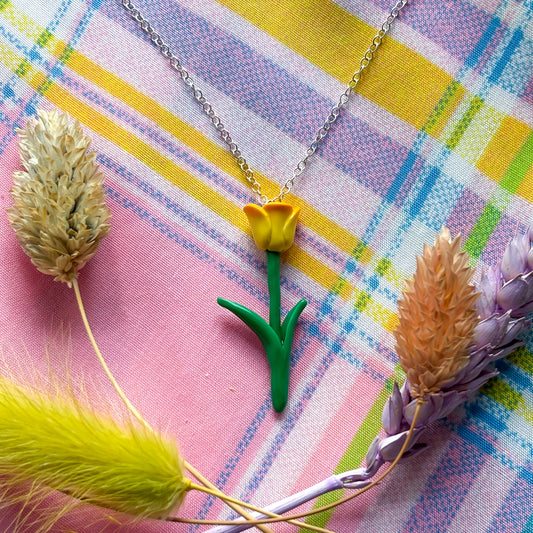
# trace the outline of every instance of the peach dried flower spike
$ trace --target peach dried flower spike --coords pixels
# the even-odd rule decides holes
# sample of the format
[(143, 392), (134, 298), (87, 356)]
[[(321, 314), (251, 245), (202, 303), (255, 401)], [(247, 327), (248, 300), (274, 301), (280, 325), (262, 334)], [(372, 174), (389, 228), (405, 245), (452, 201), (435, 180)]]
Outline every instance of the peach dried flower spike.
[(87, 151), (91, 141), (84, 133), (78, 121), (69, 122), (69, 115), (39, 110), (37, 119), (29, 121), (24, 130), (18, 130), (21, 161), (26, 171), (16, 171), (13, 176), (14, 185), (11, 191), (14, 204), (8, 211), (9, 220), (23, 249), (40, 272), (55, 276), (55, 281), (62, 281), (71, 285), (78, 272), (96, 252), (100, 241), (109, 231), (110, 212), (106, 205), (102, 186), (103, 178), (95, 161), (96, 153)]
[(423, 254), (417, 258), (417, 268), (412, 281), (407, 282), (402, 298), (398, 303), (399, 311), (399, 324), (394, 333), (397, 343), (396, 348), (402, 368), (406, 372), (412, 394), (414, 398), (436, 393), (452, 381), (467, 364), (474, 331), (479, 319), (475, 305), (478, 295), (470, 283), (474, 270), (468, 266), (468, 255), (460, 250), (461, 246), (460, 235), (451, 241), (449, 229), (443, 228), (432, 247), (425, 245)]

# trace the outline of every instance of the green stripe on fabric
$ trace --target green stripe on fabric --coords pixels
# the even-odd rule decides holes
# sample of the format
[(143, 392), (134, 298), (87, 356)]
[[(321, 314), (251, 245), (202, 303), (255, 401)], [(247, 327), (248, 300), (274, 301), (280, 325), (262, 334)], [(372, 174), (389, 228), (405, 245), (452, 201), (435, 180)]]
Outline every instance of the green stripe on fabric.
[(0, 0), (0, 12), (7, 8), (10, 2), (10, 0)]
[(31, 64), (27, 61), (28, 60), (23, 59), (14, 72), (18, 77), (23, 78), (32, 68)]
[(511, 163), (503, 178), (500, 182), (500, 186), (510, 192), (515, 193), (529, 169), (533, 164), (533, 133), (531, 133), (524, 144)]
[(502, 380), (498, 379), (492, 379), (482, 389), (482, 393), (485, 394), (502, 405), (510, 411), (514, 411), (523, 404), (523, 399), (520, 393), (512, 388)]
[(500, 210), (496, 209), (490, 202), (485, 208), (465, 243), (464, 248), (473, 258), (478, 259), (500, 219), (502, 214)]
[(362, 242), (359, 242), (353, 250), (351, 256), (357, 260), (359, 260), (366, 252), (367, 254), (368, 246)]
[(533, 375), (533, 353), (524, 347), (520, 347), (507, 358), (509, 362), (519, 367), (526, 372)]
[(423, 132), (430, 134), (437, 123), (445, 111), (449, 104), (453, 99), (457, 93), (461, 86), (455, 79), (448, 87), (424, 125), (422, 129)]
[(71, 46), (67, 44), (59, 57), (59, 61), (65, 64), (70, 60), (75, 51)]
[(368, 306), (372, 299), (371, 295), (369, 293), (365, 292), (361, 292), (354, 305), (356, 309), (360, 312), (361, 312)]
[(341, 274), (335, 282), (332, 288), (332, 292), (338, 295), (340, 295), (349, 285), (349, 283)]
[(393, 266), (392, 262), (388, 259), (387, 258), (384, 258), (380, 259), (376, 266), (375, 272), (379, 275), (384, 277), (387, 273)]
[(447, 148), (451, 150), (455, 149), (475, 116), (484, 105), (484, 101), (479, 97), (475, 95), (467, 110), (457, 124), (446, 143)]
[(52, 80), (48, 79), (48, 78), (44, 80), (42, 84), (38, 86), (37, 90), (39, 94), (44, 95), (49, 90), (52, 85)]
[[(401, 370), (398, 365), (395, 370), (395, 374), (388, 379), (362, 423), (358, 431), (335, 469), (334, 474), (339, 474), (357, 467), (361, 464), (367, 452), (370, 445), (381, 428), (381, 415), (385, 404), (393, 389), (394, 381), (402, 381)], [(306, 523), (325, 528), (335, 509), (332, 509), (316, 515), (312, 515), (307, 518)], [(314, 508), (320, 507), (337, 501), (342, 495), (343, 491), (336, 491), (324, 495), (318, 498), (315, 504)], [(299, 532), (306, 531), (302, 527)]]
[(49, 30), (45, 29), (41, 34), (37, 40), (36, 43), (39, 47), (44, 48), (54, 37), (53, 32), (52, 34)]

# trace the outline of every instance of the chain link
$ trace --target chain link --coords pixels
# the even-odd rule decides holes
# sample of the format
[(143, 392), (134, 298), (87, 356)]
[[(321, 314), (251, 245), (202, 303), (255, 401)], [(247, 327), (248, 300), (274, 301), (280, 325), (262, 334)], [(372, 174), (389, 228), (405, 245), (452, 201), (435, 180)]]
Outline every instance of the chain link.
[(132, 19), (139, 23), (140, 28), (145, 32), (164, 57), (168, 59), (170, 65), (179, 75), (184, 83), (189, 89), (195, 100), (200, 104), (202, 111), (206, 114), (240, 167), (253, 192), (260, 204), (264, 204), (283, 200), (284, 196), (291, 192), (295, 181), (306, 169), (309, 159), (314, 155), (322, 141), (326, 138), (332, 126), (340, 115), (342, 109), (347, 105), (361, 78), (362, 73), (369, 65), (382, 41), (408, 0), (398, 0), (374, 37), (370, 45), (361, 59), (359, 65), (338, 101), (332, 108), (324, 123), (317, 131), (313, 140), (304, 153), (302, 158), (293, 169), (291, 177), (284, 183), (276, 197), (270, 199), (262, 193), (260, 184), (255, 177), (253, 169), (249, 165), (240, 150), (211, 104), (207, 100), (179, 59), (173, 53), (157, 31), (152, 26), (131, 0), (120, 0), (121, 4), (128, 12)]

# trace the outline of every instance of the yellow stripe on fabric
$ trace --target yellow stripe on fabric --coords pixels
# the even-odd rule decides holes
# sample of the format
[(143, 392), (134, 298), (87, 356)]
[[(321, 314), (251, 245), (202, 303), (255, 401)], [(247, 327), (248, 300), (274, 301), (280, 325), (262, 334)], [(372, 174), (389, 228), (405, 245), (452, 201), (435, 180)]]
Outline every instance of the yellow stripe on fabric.
[[(216, 0), (302, 56), (325, 72), (345, 83), (349, 81), (361, 58), (371, 42), (377, 30), (368, 25), (330, 0), (279, 0), (275, 2), (251, 2), (247, 0)], [(358, 91), (365, 97), (419, 129), (424, 125), (454, 78), (419, 54), (389, 37), (383, 41), (382, 48), (373, 61), (371, 75), (362, 78)]]
[[(157, 102), (144, 94), (114, 74), (93, 62), (45, 30), (11, 5), (8, 20), (38, 44), (40, 40), (51, 53), (78, 74), (123, 102), (157, 124), (206, 159), (237, 180), (242, 181), (242, 172), (229, 152), (216, 144), (196, 129), (181, 120)], [(304, 216), (302, 223), (349, 255), (364, 245), (357, 237), (302, 200), (294, 198), (292, 202), (302, 208)], [(262, 183), (264, 191), (270, 196), (275, 196), (279, 191), (279, 184), (256, 172), (257, 179)], [(357, 259), (363, 264), (369, 263), (374, 253), (366, 246), (365, 252)], [(41, 36), (46, 35), (46, 40)]]
[[(34, 88), (46, 96), (50, 101), (88, 126), (95, 132), (113, 142), (132, 155), (169, 181), (234, 225), (242, 231), (250, 233), (246, 217), (240, 208), (167, 158), (149, 145), (118, 125), (113, 121), (77, 99), (63, 88), (47, 79), (43, 73), (34, 71), (33, 67), (11, 53), (2, 56), (10, 60), (11, 67)], [(288, 263), (294, 266), (328, 290), (332, 290), (338, 282), (339, 275), (295, 244), (285, 258)], [(370, 302), (365, 312), (389, 331), (395, 321), (395, 315), (376, 302)], [(339, 295), (348, 300), (354, 292), (354, 287), (346, 283)], [(20, 68), (21, 63), (28, 67)]]
[(507, 358), (509, 362), (521, 368), (529, 374), (533, 375), (533, 353), (524, 347), (520, 347), (511, 354)]
[[(67, 111), (101, 135), (108, 138), (145, 163), (172, 183), (211, 208), (211, 201), (221, 204), (224, 218), (248, 233), (246, 221), (240, 209), (150, 147), (103, 115), (76, 99), (66, 91), (46, 78), (43, 73), (36, 73), (30, 84), (59, 107)], [(59, 58), (65, 57), (67, 66), (163, 127), (173, 135), (231, 175), (240, 178), (240, 171), (231, 155), (153, 100), (135, 89), (113, 74), (87, 59), (67, 45), (54, 38), (46, 38), (48, 48)], [(354, 257), (363, 264), (369, 264), (375, 253), (358, 238), (310, 206), (299, 198), (295, 197), (293, 203), (301, 207), (304, 215), (302, 222), (308, 227)], [(342, 290), (338, 290), (339, 275), (305, 252), (295, 246), (293, 254), (289, 254), (286, 260), (327, 289), (338, 293), (341, 298), (348, 301), (355, 292), (355, 288), (347, 282), (343, 283)], [(397, 315), (382, 305), (369, 299), (362, 310), (390, 332), (397, 326)], [(26, 76), (24, 70), (34, 69), (26, 61), (11, 54), (22, 78)], [(386, 279), (398, 282), (402, 277), (388, 264)], [(100, 119), (108, 124), (104, 127), (97, 123)], [(360, 296), (355, 296), (356, 306), (360, 303)], [(225, 201), (215, 200), (214, 194)], [(33, 34), (43, 35), (43, 31), (37, 31)], [(238, 217), (231, 213), (238, 209)], [(147, 154), (144, 158), (140, 156), (141, 152)], [(137, 140), (131, 144), (130, 137)], [(278, 186), (270, 181), (272, 187)], [(54, 98), (55, 93), (61, 94)], [(191, 186), (186, 186), (190, 180)]]
[(503, 177), (514, 158), (526, 140), (532, 132), (531, 128), (522, 122), (510, 116), (503, 117), (503, 119), (497, 131), (488, 144), (483, 154), (477, 162), (476, 167), (490, 178), (496, 181), (500, 181)]
[(19, 10), (10, 2), (6, 2), (5, 6), (1, 12), (2, 16), (7, 20), (22, 33), (31, 39), (37, 41), (44, 30), (44, 28), (37, 26), (30, 17)]
[(10, 69), (14, 72), (18, 70), (20, 64), (24, 61), (21, 57), (11, 51), (11, 49), (9, 48), (0, 41), (0, 55), (2, 62), (6, 67)]

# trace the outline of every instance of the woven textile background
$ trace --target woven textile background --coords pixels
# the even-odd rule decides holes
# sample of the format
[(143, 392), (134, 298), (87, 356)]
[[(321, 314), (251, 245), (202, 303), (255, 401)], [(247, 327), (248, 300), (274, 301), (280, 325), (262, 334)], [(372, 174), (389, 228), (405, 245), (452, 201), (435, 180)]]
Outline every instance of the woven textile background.
[[(15, 131), (41, 108), (66, 111), (81, 122), (99, 156), (112, 217), (112, 231), (79, 278), (94, 333), (119, 383), (146, 418), (175, 436), (185, 457), (227, 493), (262, 506), (338, 472), (359, 466), (381, 425), (381, 411), (395, 378), (400, 379), (392, 332), (397, 321), (396, 301), (424, 243), (430, 243), (443, 224), (462, 236), (477, 271), (498, 261), (509, 238), (533, 222), (533, 2), (529, 0), (411, 0), (364, 75), (358, 91), (288, 199), (303, 208), (294, 247), (282, 257), (282, 301), (284, 314), (303, 296), (309, 303), (295, 332), (289, 405), (281, 416), (270, 408), (268, 366), (260, 343), (232, 314), (216, 305), (218, 295), (268, 315), (265, 255), (254, 246), (242, 207), (253, 198), (241, 172), (173, 70), (116, 0), (0, 0), (0, 337), (8, 358), (46, 369), (46, 347), (53, 366), (68, 358), (72, 373), (90, 381), (110, 403), (116, 395), (102, 375), (81, 324), (72, 290), (37, 272), (20, 249), (4, 213), (10, 201), (11, 174), (19, 165)], [(137, 4), (197, 80), (271, 197), (288, 176), (344, 87), (392, 5), (390, 0), (170, 0), (137, 0)], [(312, 520), (338, 533), (533, 532), (533, 334), (522, 349), (498, 366), (502, 373), (465, 406), (428, 432), (430, 450), (398, 467), (383, 484), (339, 509)], [(87, 510), (58, 522), (53, 531), (124, 531)], [(230, 517), (222, 503), (193, 495), (182, 510), (186, 516), (203, 518)], [(135, 532), (203, 531), (194, 527), (151, 522), (130, 528)], [(0, 531), (10, 533), (13, 513), (3, 512)], [(276, 525), (274, 531), (293, 531), (294, 526)]]

